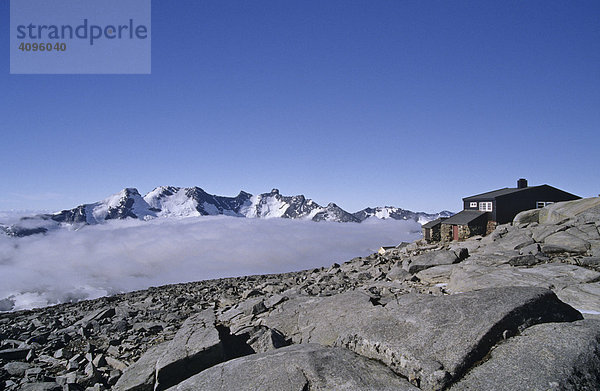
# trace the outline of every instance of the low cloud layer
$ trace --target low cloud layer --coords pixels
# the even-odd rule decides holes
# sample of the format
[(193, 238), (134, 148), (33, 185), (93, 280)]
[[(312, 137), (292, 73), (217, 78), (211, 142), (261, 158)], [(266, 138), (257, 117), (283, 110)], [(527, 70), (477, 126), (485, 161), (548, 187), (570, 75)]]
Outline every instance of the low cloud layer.
[(300, 221), (281, 219), (260, 220), (219, 216), (177, 220), (129, 221), (118, 221), (96, 226), (89, 226), (77, 231), (60, 230), (49, 234), (20, 238), (11, 238), (0, 235), (0, 310), (25, 309), (63, 302), (73, 301), (167, 284), (241, 275), (285, 272), (329, 265), (374, 252), (380, 246), (415, 240), (420, 234), (420, 225), (411, 221), (369, 220), (359, 224)]

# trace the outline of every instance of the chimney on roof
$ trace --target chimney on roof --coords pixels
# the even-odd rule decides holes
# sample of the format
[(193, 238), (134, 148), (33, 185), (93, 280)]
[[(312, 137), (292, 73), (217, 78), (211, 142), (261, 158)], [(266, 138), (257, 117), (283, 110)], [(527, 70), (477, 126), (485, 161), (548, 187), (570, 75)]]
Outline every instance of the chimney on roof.
[(517, 181), (517, 188), (521, 189), (523, 188), (527, 188), (528, 186), (528, 184), (527, 179), (521, 178)]

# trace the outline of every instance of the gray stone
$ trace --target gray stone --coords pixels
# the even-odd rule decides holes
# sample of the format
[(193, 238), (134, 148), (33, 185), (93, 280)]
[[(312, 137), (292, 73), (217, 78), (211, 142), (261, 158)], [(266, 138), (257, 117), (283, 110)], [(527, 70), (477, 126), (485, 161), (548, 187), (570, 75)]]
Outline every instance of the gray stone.
[(121, 361), (110, 356), (106, 356), (105, 359), (106, 363), (111, 367), (120, 371), (125, 371), (128, 367), (126, 364)]
[(163, 390), (176, 384), (188, 377), (225, 360), (225, 355), (223, 345), (220, 340), (219, 333), (215, 326), (216, 319), (213, 311), (209, 309), (192, 316), (185, 321), (156, 363), (156, 382), (155, 391)]
[(94, 320), (98, 321), (103, 319), (112, 318), (116, 314), (116, 310), (113, 308), (102, 308), (98, 310), (93, 311), (77, 322), (76, 325), (84, 325)]
[(527, 245), (520, 249), (520, 253), (523, 255), (527, 255), (530, 254), (534, 255), (538, 254), (541, 250), (540, 245), (537, 243), (532, 243), (534, 244)]
[(526, 255), (521, 255), (510, 258), (508, 262), (511, 266), (531, 266), (536, 264), (539, 262), (535, 256), (530, 254)]
[(425, 253), (410, 259), (410, 263), (404, 269), (410, 273), (413, 274), (431, 267), (442, 265), (447, 265), (456, 263), (460, 261), (455, 252), (446, 250), (444, 251), (434, 251)]
[(453, 269), (457, 265), (440, 265), (420, 271), (416, 275), (420, 280), (429, 284), (448, 284)]
[(140, 359), (126, 369), (115, 385), (114, 389), (120, 391), (152, 391), (154, 388), (156, 365), (158, 360), (166, 349), (169, 342), (166, 342), (159, 345), (152, 347), (141, 356)]
[(582, 313), (585, 318), (593, 318), (600, 319), (600, 282), (596, 282), (592, 283), (586, 283), (570, 285), (556, 291), (557, 296), (564, 302), (568, 303)]
[(9, 375), (17, 377), (23, 377), (25, 373), (25, 371), (31, 367), (31, 365), (27, 363), (16, 361), (14, 362), (10, 362), (4, 365), (3, 369), (7, 372), (8, 372)]
[(567, 230), (569, 226), (565, 224), (561, 225), (555, 225), (540, 225), (535, 227), (531, 230), (532, 234), (532, 238), (539, 243), (543, 242), (547, 237), (555, 233)]
[(264, 301), (264, 305), (268, 308), (272, 308), (288, 299), (288, 297), (278, 294), (276, 294), (269, 297)]
[(559, 202), (548, 206), (540, 210), (539, 221), (542, 224), (556, 224), (568, 219), (589, 213), (596, 219), (600, 213), (600, 197), (593, 197), (584, 199), (566, 202)]
[(267, 307), (265, 306), (264, 301), (261, 301), (256, 304), (253, 305), (252, 310), (252, 314), (256, 315), (259, 314), (263, 313), (267, 311)]
[(396, 281), (394, 280), (403, 281), (409, 279), (413, 276), (412, 275), (402, 267), (402, 263), (398, 262), (393, 266), (387, 274), (387, 278), (391, 281)]
[(586, 257), (579, 259), (576, 263), (581, 266), (591, 267), (596, 269), (600, 268), (600, 257)]
[(236, 335), (245, 335), (247, 339), (246, 342), (252, 349), (255, 353), (265, 352), (289, 345), (284, 335), (278, 331), (269, 328), (265, 326), (250, 326), (239, 331)]
[(549, 251), (549, 247), (552, 246), (558, 249), (563, 249), (560, 252), (579, 253), (584, 253), (590, 249), (590, 243), (587, 241), (577, 237), (570, 233), (566, 232), (557, 232), (545, 238), (544, 242), (544, 246), (542, 246), (542, 252), (558, 252), (554, 249)]
[(32, 367), (30, 368), (25, 370), (25, 372), (24, 376), (27, 377), (36, 378), (40, 376), (42, 374), (43, 370), (42, 368), (38, 367)]
[(448, 285), (447, 290), (452, 293), (467, 292), (492, 287), (525, 286), (535, 286), (553, 289), (560, 289), (569, 285), (592, 282), (600, 278), (600, 273), (574, 265), (562, 264), (542, 264), (529, 268), (522, 268), (505, 265), (491, 267), (472, 264), (459, 264), (452, 271)]
[(531, 236), (530, 232), (523, 230), (515, 230), (508, 233), (500, 240), (496, 243), (505, 249), (510, 250), (518, 250), (525, 247), (535, 243)]
[(501, 339), (506, 330), (513, 334), (535, 323), (553, 321), (569, 321), (581, 319), (581, 314), (569, 306), (559, 301), (550, 290), (527, 287), (511, 287), (498, 289), (488, 289), (457, 295), (437, 296), (409, 294), (401, 296), (383, 306), (372, 302), (369, 296), (357, 291), (349, 292), (313, 302), (309, 305), (305, 302), (288, 312), (284, 307), (263, 322), (302, 343), (317, 343), (328, 346), (342, 346), (364, 356), (381, 361), (425, 390), (441, 389), (484, 356), (495, 343)]
[(598, 227), (593, 223), (589, 223), (587, 224), (580, 225), (576, 228), (580, 231), (586, 236), (585, 240), (600, 240), (600, 232), (598, 231)]
[(202, 390), (211, 391), (253, 391), (257, 390), (266, 391), (337, 390), (352, 391), (373, 390), (386, 391), (419, 390), (404, 379), (397, 375), (384, 365), (360, 356), (343, 348), (333, 348), (312, 344), (303, 344), (282, 348), (271, 352), (248, 356), (229, 361), (208, 369), (188, 379), (168, 391), (190, 391)]
[(509, 339), (492, 350), (489, 358), (480, 365), (474, 368), (459, 382), (452, 387), (451, 391), (476, 390), (513, 391), (526, 390), (600, 390), (600, 353), (598, 349), (600, 338), (600, 321), (583, 320), (571, 323), (551, 323), (535, 325), (525, 330), (519, 335)]
[(533, 210), (528, 210), (518, 213), (513, 220), (513, 224), (518, 225), (518, 224), (537, 223), (539, 222), (539, 214), (540, 210), (538, 209), (531, 209)]

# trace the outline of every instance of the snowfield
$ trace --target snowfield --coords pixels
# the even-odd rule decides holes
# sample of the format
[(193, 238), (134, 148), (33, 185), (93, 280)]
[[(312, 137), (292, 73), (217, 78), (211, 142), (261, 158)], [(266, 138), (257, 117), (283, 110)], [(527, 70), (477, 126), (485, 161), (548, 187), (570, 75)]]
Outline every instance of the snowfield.
[(360, 224), (350, 224), (284, 219), (243, 219), (225, 216), (205, 216), (174, 219), (155, 219), (148, 221), (130, 219), (113, 221), (76, 230), (56, 230), (47, 234), (17, 238), (0, 235), (0, 310), (19, 310), (91, 298), (167, 284), (234, 276), (285, 272), (329, 265), (374, 252), (382, 245), (394, 245), (404, 241), (412, 241), (421, 236), (421, 226), (413, 221), (382, 220), (370, 218)]

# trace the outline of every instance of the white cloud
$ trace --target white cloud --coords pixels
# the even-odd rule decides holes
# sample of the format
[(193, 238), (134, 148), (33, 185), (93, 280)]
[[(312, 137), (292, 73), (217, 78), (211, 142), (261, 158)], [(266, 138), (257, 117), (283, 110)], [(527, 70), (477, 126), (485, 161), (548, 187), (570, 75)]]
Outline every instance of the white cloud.
[(117, 221), (95, 226), (88, 226), (77, 231), (59, 230), (46, 235), (38, 235), (22, 238), (10, 238), (0, 235), (0, 300), (10, 297), (16, 310), (134, 290), (166, 284), (232, 276), (285, 272), (329, 265), (374, 252), (379, 246), (414, 240), (420, 236), (420, 225), (412, 221), (376, 220), (360, 224), (301, 221), (284, 219), (263, 220), (218, 216), (174, 220), (158, 219), (147, 222), (133, 220)]

